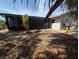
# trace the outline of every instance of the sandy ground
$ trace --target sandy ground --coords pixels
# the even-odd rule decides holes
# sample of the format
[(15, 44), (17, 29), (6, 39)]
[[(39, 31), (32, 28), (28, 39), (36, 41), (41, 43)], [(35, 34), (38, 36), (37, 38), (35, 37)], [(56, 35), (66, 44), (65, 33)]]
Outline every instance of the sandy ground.
[(59, 32), (48, 29), (43, 29), (41, 30), (40, 30), (36, 31), (38, 30), (33, 30), (28, 33), (25, 31), (9, 32), (5, 32), (5, 33), (1, 31), (0, 34), (0, 59), (77, 59), (78, 55), (78, 44), (77, 40), (78, 42), (77, 36), (77, 32), (67, 33), (60, 31)]

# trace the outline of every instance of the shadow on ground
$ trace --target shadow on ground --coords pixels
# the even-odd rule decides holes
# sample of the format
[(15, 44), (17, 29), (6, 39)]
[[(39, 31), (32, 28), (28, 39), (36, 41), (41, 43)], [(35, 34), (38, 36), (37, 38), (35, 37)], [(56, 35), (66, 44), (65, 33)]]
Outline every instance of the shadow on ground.
[(35, 31), (27, 33), (28, 32), (23, 31), (19, 32), (19, 31), (17, 32), (9, 32), (5, 34), (0, 34), (0, 59), (77, 59), (78, 55), (78, 39), (72, 35), (61, 33), (51, 33), (53, 32), (49, 33), (44, 32), (40, 33), (39, 31)]

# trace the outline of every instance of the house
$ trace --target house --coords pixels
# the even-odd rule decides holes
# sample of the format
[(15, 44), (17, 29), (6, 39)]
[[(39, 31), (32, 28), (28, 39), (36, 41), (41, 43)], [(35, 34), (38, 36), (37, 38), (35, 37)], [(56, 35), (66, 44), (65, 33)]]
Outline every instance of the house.
[(53, 17), (51, 17), (45, 20), (48, 21), (46, 23), (44, 22), (45, 18), (45, 17), (29, 16), (25, 15), (8, 14), (0, 13), (1, 16), (5, 17), (7, 26), (9, 30), (23, 30), (30, 29), (28, 30), (37, 29), (45, 29), (49, 28), (53, 30), (60, 30), (68, 28), (67, 27), (71, 29), (75, 29), (75, 28), (77, 25), (77, 19), (76, 21), (71, 17), (67, 15), (69, 14), (66, 13), (59, 16)]
[(76, 20), (71, 17), (66, 13), (64, 14), (63, 14), (59, 16), (51, 17), (54, 21), (54, 23), (52, 23), (51, 29), (54, 30), (62, 30), (67, 28), (67, 27), (71, 29), (75, 29), (75, 28), (77, 25), (77, 20)]

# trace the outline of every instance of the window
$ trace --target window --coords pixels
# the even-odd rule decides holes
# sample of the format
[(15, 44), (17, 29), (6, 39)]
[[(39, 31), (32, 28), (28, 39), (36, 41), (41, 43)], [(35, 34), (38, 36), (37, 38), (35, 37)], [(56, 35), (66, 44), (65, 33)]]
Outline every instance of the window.
[(51, 19), (51, 23), (55, 23), (55, 22), (54, 18), (52, 21)]

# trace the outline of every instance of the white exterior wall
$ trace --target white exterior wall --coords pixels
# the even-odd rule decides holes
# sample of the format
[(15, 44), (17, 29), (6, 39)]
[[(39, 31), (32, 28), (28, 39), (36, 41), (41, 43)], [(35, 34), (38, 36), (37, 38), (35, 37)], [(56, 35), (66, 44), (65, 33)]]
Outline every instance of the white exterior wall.
[(52, 29), (55, 30), (60, 30), (61, 28), (61, 19), (57, 18), (59, 19), (55, 19), (55, 23), (52, 23)]
[[(56, 22), (52, 23), (52, 29), (55, 30), (59, 30), (63, 29), (62, 23), (66, 23), (66, 20), (70, 20), (67, 22), (71, 22), (76, 24), (74, 25), (76, 25), (78, 24), (74, 22), (74, 20), (66, 14), (65, 14), (51, 18), (56, 20), (54, 21)], [(71, 29), (74, 29), (76, 27), (74, 26), (72, 26)], [(65, 20), (65, 21), (64, 22), (64, 20)]]
[(60, 30), (61, 24), (62, 23), (52, 23), (52, 29), (55, 30)]

